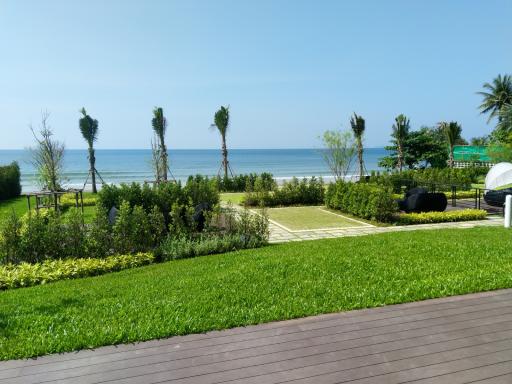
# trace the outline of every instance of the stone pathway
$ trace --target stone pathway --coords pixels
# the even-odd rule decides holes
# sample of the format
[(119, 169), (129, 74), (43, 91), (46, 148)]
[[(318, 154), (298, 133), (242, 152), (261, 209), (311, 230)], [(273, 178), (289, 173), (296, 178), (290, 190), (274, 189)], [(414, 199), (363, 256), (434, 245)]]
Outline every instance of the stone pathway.
[(389, 226), (385, 227), (369, 226), (346, 228), (336, 228), (316, 230), (288, 231), (282, 227), (270, 222), (270, 243), (279, 243), (293, 241), (298, 241), (355, 236), (360, 236), (379, 233), (392, 232), (422, 230), (449, 228), (471, 228), (479, 226), (499, 226), (503, 225), (503, 219), (498, 217), (492, 217), (485, 220), (461, 222), (455, 222), (431, 224), (426, 224), (402, 226)]

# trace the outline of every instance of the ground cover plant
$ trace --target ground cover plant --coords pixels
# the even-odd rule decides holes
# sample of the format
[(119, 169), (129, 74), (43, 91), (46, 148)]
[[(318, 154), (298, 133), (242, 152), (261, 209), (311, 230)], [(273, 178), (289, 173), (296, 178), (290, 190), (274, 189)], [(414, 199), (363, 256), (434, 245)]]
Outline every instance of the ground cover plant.
[(485, 210), (475, 209), (466, 209), (462, 210), (458, 210), (441, 212), (406, 213), (400, 213), (397, 218), (397, 223), (404, 225), (423, 224), (450, 222), (470, 221), (475, 220), (483, 220), (487, 218), (487, 213)]
[(363, 226), (366, 224), (361, 222), (327, 210), (323, 207), (313, 206), (306, 206), (302, 207), (269, 208), (265, 211), (269, 219), (291, 230), (309, 230), (327, 228), (338, 228)]
[(502, 228), (475, 228), (391, 233), (360, 237), (296, 242), (212, 256), (168, 262), (90, 278), (62, 281), (51, 284), (0, 292), (2, 326), (0, 333), (0, 359), (19, 358), (125, 342), (220, 329), (331, 312), (378, 306), (445, 296), (512, 287), (512, 239), (509, 231)]
[(9, 165), (0, 166), (0, 201), (5, 200), (19, 196), (21, 192), (20, 175), (20, 170), (19, 166), (15, 161)]

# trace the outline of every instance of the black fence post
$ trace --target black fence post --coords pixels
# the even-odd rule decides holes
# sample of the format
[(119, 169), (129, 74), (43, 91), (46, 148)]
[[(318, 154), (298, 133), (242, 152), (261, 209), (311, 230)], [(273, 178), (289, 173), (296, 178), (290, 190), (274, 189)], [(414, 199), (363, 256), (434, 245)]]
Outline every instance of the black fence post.
[(454, 185), (453, 184), (451, 188), (452, 196), (452, 207), (456, 207), (456, 186)]

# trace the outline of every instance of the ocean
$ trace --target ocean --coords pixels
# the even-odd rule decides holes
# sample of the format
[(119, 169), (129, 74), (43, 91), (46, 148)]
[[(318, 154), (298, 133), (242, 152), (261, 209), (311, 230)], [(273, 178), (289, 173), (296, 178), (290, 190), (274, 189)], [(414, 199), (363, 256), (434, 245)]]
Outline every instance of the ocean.
[[(229, 151), (228, 158), (232, 169), (235, 174), (270, 172), (279, 180), (284, 180), (292, 177), (319, 176), (329, 179), (331, 175), (318, 149), (233, 149)], [(106, 183), (141, 182), (154, 179), (151, 166), (151, 149), (118, 150), (98, 149), (96, 153), (96, 167)], [(192, 150), (169, 150), (170, 167), (172, 174), (176, 180), (185, 180), (189, 175), (198, 174), (213, 176), (218, 175), (221, 158), (220, 151), (211, 149), (194, 149)], [(79, 188), (83, 186), (88, 173), (87, 150), (66, 150), (64, 165), (65, 186), (69, 188)], [(17, 160), (21, 169), (21, 178), (22, 188), (24, 192), (34, 191), (38, 189), (36, 174), (31, 162), (30, 152), (26, 150), (0, 150), (0, 166)], [(378, 163), (379, 159), (387, 154), (384, 148), (367, 148), (364, 154), (365, 164), (368, 171), (379, 170)], [(351, 173), (355, 173), (355, 163)], [(86, 189), (91, 187), (87, 184)]]

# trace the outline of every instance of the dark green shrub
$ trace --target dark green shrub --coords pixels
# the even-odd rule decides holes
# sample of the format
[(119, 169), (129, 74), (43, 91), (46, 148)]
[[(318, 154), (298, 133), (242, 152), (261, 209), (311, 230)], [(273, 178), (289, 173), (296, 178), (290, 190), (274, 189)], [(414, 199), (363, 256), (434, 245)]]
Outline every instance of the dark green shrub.
[(388, 187), (372, 184), (346, 182), (340, 180), (329, 185), (325, 197), (325, 203), (327, 207), (345, 212), (364, 219), (375, 220), (383, 222), (387, 222), (391, 221), (398, 210), (397, 204), (393, 198), (392, 190)]
[(0, 166), (0, 201), (8, 199), (19, 196), (21, 192), (20, 173), (20, 169), (18, 163), (14, 162), (9, 165), (5, 166)]
[(264, 187), (268, 190), (272, 190), (276, 187), (276, 183), (271, 173), (264, 172), (259, 175), (255, 173), (236, 175), (235, 176), (226, 178), (218, 176), (217, 179), (217, 183), (219, 191), (224, 192), (242, 192), (254, 189), (254, 185), (257, 178), (259, 177), (263, 182)]
[(324, 203), (324, 187), (322, 179), (318, 179), (314, 177), (308, 179), (304, 178), (300, 180), (294, 177), (291, 181), (283, 183), (281, 187), (271, 191), (265, 188), (263, 181), (258, 178), (255, 182), (253, 191), (247, 191), (243, 202), (247, 206), (263, 206), (268, 207), (298, 205), (316, 205)]

